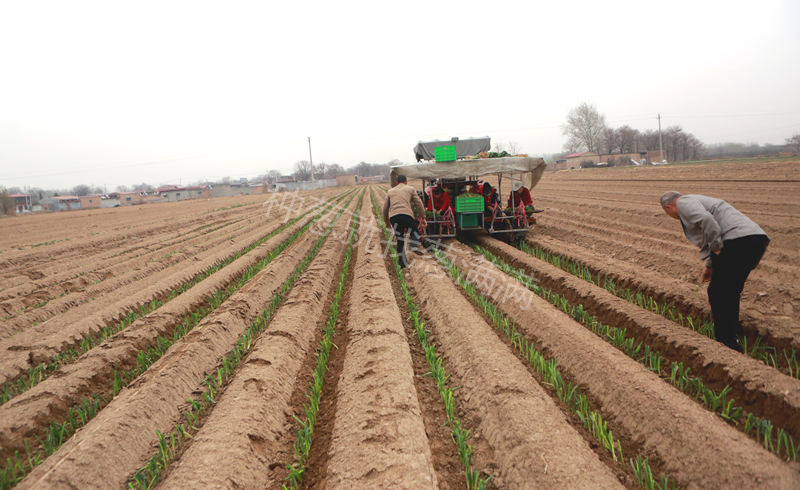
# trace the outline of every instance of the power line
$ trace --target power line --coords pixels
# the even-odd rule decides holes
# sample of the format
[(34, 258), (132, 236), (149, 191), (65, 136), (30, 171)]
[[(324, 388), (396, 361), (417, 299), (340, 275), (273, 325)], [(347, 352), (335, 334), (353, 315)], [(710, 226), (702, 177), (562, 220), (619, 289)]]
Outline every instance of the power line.
[(739, 114), (721, 113), (664, 113), (664, 116), (687, 118), (703, 118), (734, 117), (744, 117), (791, 116), (800, 115), (800, 112), (775, 112), (773, 113), (743, 113)]

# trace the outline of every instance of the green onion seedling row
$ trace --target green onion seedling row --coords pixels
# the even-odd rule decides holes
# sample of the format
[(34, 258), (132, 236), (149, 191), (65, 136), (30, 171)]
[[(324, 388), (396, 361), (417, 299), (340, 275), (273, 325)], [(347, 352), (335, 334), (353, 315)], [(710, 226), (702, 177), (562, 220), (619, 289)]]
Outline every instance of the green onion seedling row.
[(370, 189), (370, 195), (377, 220), (383, 231), (389, 247), (396, 274), (400, 285), (402, 295), (409, 309), (416, 336), (422, 347), (432, 375), (437, 384), (437, 388), (444, 404), (448, 426), (451, 430), (451, 437), (458, 450), (459, 458), (464, 471), (467, 488), (472, 489), (484, 489), (492, 477), (481, 479), (481, 471), (473, 468), (472, 461), (472, 450), (469, 440), (470, 431), (464, 427), (455, 413), (455, 401), (453, 389), (447, 386), (448, 377), (442, 362), (436, 351), (435, 345), (429, 342), (422, 315), (416, 304), (400, 267), (396, 250), (392, 241), (392, 233), (383, 221), (380, 208), (374, 195)]
[(312, 438), (318, 414), (326, 374), (337, 321), (339, 316), (341, 301), (345, 288), (352, 255), (354, 238), (364, 194), (363, 190), (354, 213), (343, 264), (320, 344), (317, 350), (318, 354), (317, 360), (310, 385), (306, 396), (309, 401), (304, 407), (305, 419), (295, 417), (299, 425), (296, 430), (297, 438), (293, 446), (296, 461), (287, 464), (288, 474), (284, 488), (298, 489), (304, 476), (307, 462), (312, 443)]
[(178, 448), (198, 431), (197, 422), (204, 413), (215, 404), (220, 391), (223, 390), (242, 358), (248, 353), (258, 335), (264, 330), (293, 286), (317, 254), (339, 217), (354, 198), (350, 197), (346, 204), (339, 210), (309, 251), (276, 293), (259, 316), (237, 341), (234, 347), (223, 358), (215, 373), (207, 375), (204, 383), (206, 387), (202, 394), (195, 398), (187, 399), (191, 408), (183, 414), (187, 424), (176, 424), (168, 439), (157, 431), (159, 442), (157, 453), (153, 455), (147, 464), (132, 475), (129, 481), (129, 489), (147, 489), (155, 485), (172, 462)]
[[(559, 369), (556, 358), (548, 359), (537, 350), (533, 342), (527, 340), (518, 330), (514, 321), (505, 316), (491, 299), (479, 292), (465, 277), (459, 268), (452, 263), (440, 250), (436, 249), (433, 254), (469, 299), (485, 313), (496, 327), (503, 332), (508, 340), (536, 372), (544, 377), (544, 383), (552, 387), (557, 395), (581, 421), (584, 427), (609, 453), (614, 460), (620, 463), (624, 462), (621, 442), (615, 438), (611, 429), (598, 411), (591, 408), (588, 397), (574, 384), (565, 380)], [(630, 458), (630, 465), (641, 487), (647, 489), (673, 488), (677, 485), (668, 475), (656, 480), (653, 476), (647, 458)]]
[[(274, 231), (224, 259), (210, 266), (187, 281), (178, 285), (166, 293), (160, 299), (155, 299), (129, 311), (122, 320), (115, 324), (102, 327), (97, 335), (88, 334), (82, 338), (77, 349), (68, 349), (57, 354), (50, 360), (29, 369), (27, 373), (12, 381), (6, 382), (0, 390), (0, 405), (33, 387), (64, 365), (74, 362), (78, 357), (110, 337), (126, 328), (138, 319), (154, 311), (165, 304), (260, 245), (315, 210), (319, 208), (322, 204), (292, 219)], [(346, 194), (335, 199), (346, 198)]]
[[(115, 370), (111, 382), (112, 399), (165, 353), (168, 348), (196, 326), (206, 316), (246, 283), (315, 223), (335, 204), (353, 192), (340, 196), (331, 202), (313, 219), (279, 245), (257, 263), (249, 267), (238, 279), (227, 286), (216, 291), (207, 298), (207, 305), (187, 315), (173, 331), (172, 337), (157, 337), (155, 346), (138, 352), (136, 365), (129, 370), (122, 372)], [(68, 411), (67, 421), (51, 423), (45, 431), (45, 440), (25, 441), (26, 453), (24, 457), (17, 453), (14, 458), (8, 458), (6, 463), (0, 470), (0, 490), (12, 487), (47, 457), (52, 454), (76, 431), (92, 418), (106, 402), (100, 394), (86, 398)], [(273, 236), (301, 218), (300, 216), (270, 234)], [(76, 416), (70, 417), (74, 411)]]
[(681, 362), (669, 360), (643, 342), (637, 342), (634, 337), (628, 337), (626, 329), (605, 325), (585, 310), (582, 304), (575, 306), (562, 296), (535, 283), (523, 270), (514, 268), (488, 250), (476, 244), (468, 245), (481, 254), (503, 271), (516, 279), (530, 290), (557, 307), (590, 330), (692, 398), (702, 403), (706, 408), (720, 416), (764, 445), (764, 447), (789, 461), (796, 461), (799, 448), (795, 444), (792, 437), (781, 428), (776, 428), (769, 420), (745, 413), (743, 407), (735, 405), (735, 400), (727, 397), (732, 388), (728, 385), (718, 393), (707, 387), (700, 376), (691, 376), (691, 370)]
[[(689, 315), (685, 315), (673, 304), (664, 302), (658, 303), (655, 298), (641, 291), (618, 286), (612, 276), (598, 272), (594, 275), (590, 268), (570, 259), (537, 246), (532, 246), (523, 240), (519, 243), (518, 248), (532, 256), (555, 266), (594, 285), (602, 287), (616, 296), (640, 307), (662, 316), (680, 325), (714, 339), (714, 324), (710, 318), (696, 318)], [(791, 377), (800, 378), (800, 361), (796, 349), (780, 349), (774, 346), (766, 345), (759, 335), (750, 344), (745, 336), (741, 338), (744, 353), (772, 367), (787, 372)]]

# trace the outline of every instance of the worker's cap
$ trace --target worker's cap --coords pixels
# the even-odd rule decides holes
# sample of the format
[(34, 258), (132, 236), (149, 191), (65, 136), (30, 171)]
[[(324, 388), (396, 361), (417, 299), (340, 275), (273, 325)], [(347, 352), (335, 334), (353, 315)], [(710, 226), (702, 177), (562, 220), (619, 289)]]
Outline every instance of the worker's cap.
[(519, 191), (522, 187), (522, 183), (520, 182), (514, 182), (513, 186), (513, 190), (515, 191)]

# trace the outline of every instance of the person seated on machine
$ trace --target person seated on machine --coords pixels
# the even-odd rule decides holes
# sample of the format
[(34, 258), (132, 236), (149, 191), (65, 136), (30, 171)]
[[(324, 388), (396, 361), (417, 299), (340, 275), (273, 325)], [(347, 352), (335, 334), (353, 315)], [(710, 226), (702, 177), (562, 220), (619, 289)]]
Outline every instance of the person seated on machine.
[(504, 215), (499, 205), (499, 199), (496, 190), (487, 182), (475, 185), (475, 191), (481, 194), (484, 199), (484, 215), (491, 218), (494, 209), (494, 217), (495, 219)]
[(528, 206), (533, 206), (532, 198), (528, 189), (520, 182), (515, 182), (513, 185), (513, 189), (508, 197), (507, 207), (513, 209), (519, 206), (521, 202), (528, 210)]
[(426, 211), (435, 211), (441, 214), (445, 213), (447, 209), (451, 208), (451, 201), (449, 195), (440, 185), (430, 186), (426, 189), (427, 198)]

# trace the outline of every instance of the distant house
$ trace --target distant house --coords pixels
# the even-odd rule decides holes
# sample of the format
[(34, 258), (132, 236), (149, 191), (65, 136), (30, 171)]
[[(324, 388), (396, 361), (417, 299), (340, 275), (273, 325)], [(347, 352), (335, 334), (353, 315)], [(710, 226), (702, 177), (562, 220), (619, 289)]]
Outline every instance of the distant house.
[(336, 177), (336, 186), (348, 186), (353, 185), (357, 183), (357, 176), (353, 174), (346, 175), (341, 175)]
[(241, 183), (216, 183), (211, 186), (211, 193), (212, 197), (227, 197), (243, 195), (248, 195), (261, 192), (256, 190), (255, 186), (239, 182)]
[(164, 202), (164, 199), (158, 194), (154, 192), (146, 193), (140, 193), (141, 199), (141, 204), (147, 204)]
[(580, 152), (567, 155), (562, 159), (558, 160), (554, 166), (554, 170), (562, 170), (582, 168), (588, 166), (599, 166), (630, 165), (634, 161), (645, 164), (665, 160), (664, 154), (657, 150), (611, 154), (599, 154), (595, 152)]
[(377, 182), (383, 182), (388, 181), (388, 177), (384, 175), (379, 175), (377, 176), (370, 176), (368, 177), (356, 176), (356, 182), (360, 183)]
[(101, 197), (101, 208), (106, 208), (119, 207), (120, 203), (119, 194), (117, 193), (113, 193)]
[(581, 164), (585, 162), (590, 162), (594, 165), (600, 161), (600, 156), (598, 153), (585, 151), (587, 152), (579, 152), (570, 154), (565, 156), (564, 159), (556, 163), (555, 170), (562, 170), (581, 168)]
[(336, 179), (317, 179), (313, 181), (296, 181), (293, 179), (290, 181), (281, 181), (284, 179), (279, 179), (274, 185), (273, 191), (281, 192), (290, 191), (310, 190), (319, 189), (327, 187), (333, 187), (337, 185)]
[(31, 196), (28, 194), (10, 194), (9, 198), (10, 197), (14, 199), (14, 208), (17, 214), (32, 212), (32, 207)]
[(268, 192), (268, 184), (264, 183), (252, 184), (250, 184), (251, 192), (251, 194), (263, 194)]
[(201, 185), (199, 186), (178, 187), (176, 186), (163, 186), (155, 191), (162, 197), (163, 201), (173, 202), (191, 199), (208, 198), (212, 197), (212, 191), (211, 186)]
[(40, 200), (40, 204), (45, 211), (59, 211), (76, 210), (81, 209), (81, 200), (80, 196), (68, 195), (56, 196)]
[(85, 196), (79, 196), (80, 202), (80, 209), (88, 209), (101, 208), (101, 195), (89, 195)]
[(110, 207), (142, 204), (143, 202), (143, 194), (147, 194), (143, 191), (130, 191), (126, 192), (117, 192), (108, 194), (108, 200), (100, 205), (103, 207)]

